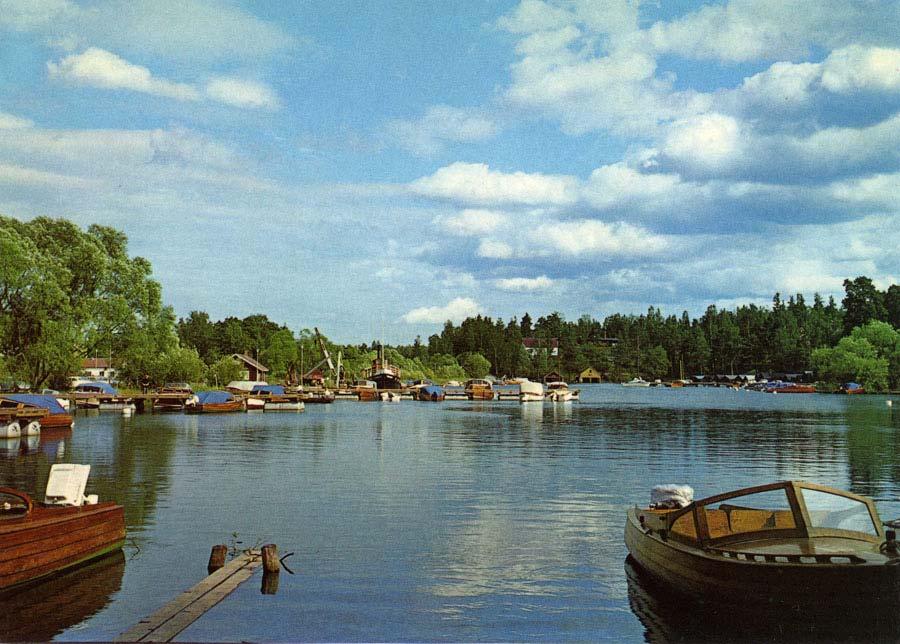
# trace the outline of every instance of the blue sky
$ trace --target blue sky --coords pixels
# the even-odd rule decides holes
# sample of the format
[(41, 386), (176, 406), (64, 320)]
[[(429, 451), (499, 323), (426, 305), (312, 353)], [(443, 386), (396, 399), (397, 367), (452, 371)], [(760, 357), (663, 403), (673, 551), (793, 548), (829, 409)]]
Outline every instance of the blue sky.
[(707, 305), (768, 304), (775, 292), (842, 296), (843, 279), (867, 274), (883, 289), (900, 278), (900, 2), (775, 0), (688, 1), (324, 2), (283, 3), (198, 0), (0, 0), (0, 213), (25, 219), (44, 214), (124, 229), (134, 253), (148, 258), (178, 316), (202, 309), (216, 319), (262, 312), (296, 330), (316, 325), (336, 341), (409, 342), (477, 312), (499, 318), (560, 312), (570, 319), (658, 307), (667, 313), (700, 315)]

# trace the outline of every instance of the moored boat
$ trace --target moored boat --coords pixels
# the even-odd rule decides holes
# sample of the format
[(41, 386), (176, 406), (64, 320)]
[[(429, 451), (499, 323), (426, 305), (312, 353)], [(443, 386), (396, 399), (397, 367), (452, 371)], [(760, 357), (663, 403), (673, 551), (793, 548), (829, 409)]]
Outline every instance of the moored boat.
[(577, 389), (569, 389), (569, 385), (560, 380), (547, 383), (547, 400), (554, 402), (570, 402), (574, 400), (578, 400), (578, 396), (582, 393)]
[(418, 388), (417, 394), (418, 400), (422, 401), (439, 402), (444, 400), (446, 395), (443, 387), (433, 384), (429, 384)]
[(184, 409), (188, 413), (224, 413), (241, 411), (245, 408), (243, 400), (234, 396), (231, 392), (214, 390), (201, 392), (186, 401)]
[(44, 503), (35, 503), (26, 492), (9, 488), (0, 488), (0, 543), (4, 544), (0, 558), (0, 590), (35, 580), (90, 560), (121, 548), (125, 538), (124, 509), (113, 502), (98, 502), (96, 495), (84, 496), (90, 465), (55, 464), (51, 467)]
[(99, 381), (81, 383), (75, 387), (75, 402), (77, 407), (85, 409), (97, 409), (101, 411), (120, 411), (128, 409), (133, 411), (135, 407), (131, 398), (120, 396), (118, 391), (108, 382)]
[(842, 384), (838, 392), (838, 393), (847, 394), (865, 394), (865, 389), (861, 384), (854, 382), (849, 382)]
[(629, 387), (650, 387), (652, 383), (646, 381), (639, 377), (635, 377), (630, 381), (622, 383), (622, 386)]
[(64, 409), (55, 396), (39, 394), (2, 394), (0, 398), (0, 413), (10, 410), (19, 409), (45, 410), (46, 413), (37, 419), (40, 423), (41, 428), (46, 430), (53, 429), (67, 429), (72, 427), (74, 423), (73, 417)]
[(842, 610), (862, 609), (895, 598), (900, 588), (900, 547), (893, 529), (885, 531), (871, 498), (807, 482), (784, 481), (736, 490), (693, 501), (691, 488), (675, 486), (655, 489), (650, 506), (632, 508), (627, 512), (625, 539), (630, 554), (642, 568), (672, 590), (696, 599), (764, 606), (826, 606)]
[(283, 386), (279, 385), (256, 385), (246, 400), (247, 411), (303, 411), (306, 407), (299, 394), (287, 394)]
[(471, 379), (465, 382), (464, 389), (466, 396), (470, 400), (494, 400), (494, 392), (491, 381), (483, 379)]
[(814, 385), (790, 382), (774, 381), (766, 384), (763, 390), (767, 393), (790, 393), (795, 394), (816, 393), (816, 389)]
[(519, 401), (523, 403), (528, 402), (543, 402), (545, 397), (543, 385), (541, 383), (528, 380), (525, 380), (519, 383)]
[(366, 371), (366, 379), (374, 382), (377, 390), (399, 390), (403, 388), (403, 384), (400, 377), (401, 373), (400, 368), (389, 363), (385, 357), (383, 345), (379, 345), (379, 350), (376, 358), (372, 363), (372, 367)]

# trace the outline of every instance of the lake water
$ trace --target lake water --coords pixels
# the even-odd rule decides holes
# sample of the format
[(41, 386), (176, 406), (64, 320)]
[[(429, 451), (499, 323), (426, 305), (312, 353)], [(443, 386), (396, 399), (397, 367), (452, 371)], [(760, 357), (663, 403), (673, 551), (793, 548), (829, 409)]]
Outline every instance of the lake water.
[(900, 415), (880, 396), (776, 395), (720, 389), (625, 388), (618, 385), (582, 385), (582, 401), (568, 404), (471, 403), (467, 401), (309, 404), (305, 413), (235, 414), (221, 416), (78, 414), (74, 431), (0, 445), (0, 483), (42, 496), (50, 465), (59, 462), (91, 463), (89, 491), (125, 504), (128, 538), (124, 554), (24, 590), (4, 602), (0, 639), (109, 640), (203, 578), (212, 544), (246, 547), (275, 542), (294, 574), (281, 573), (276, 595), (261, 594), (259, 573), (178, 637), (183, 641), (259, 640), (432, 641), (616, 640), (629, 642), (703, 639), (695, 624), (681, 622), (628, 569), (623, 534), (625, 508), (648, 501), (652, 485), (673, 482), (693, 485), (697, 497), (781, 479), (805, 479), (875, 497), (883, 518), (900, 517)]

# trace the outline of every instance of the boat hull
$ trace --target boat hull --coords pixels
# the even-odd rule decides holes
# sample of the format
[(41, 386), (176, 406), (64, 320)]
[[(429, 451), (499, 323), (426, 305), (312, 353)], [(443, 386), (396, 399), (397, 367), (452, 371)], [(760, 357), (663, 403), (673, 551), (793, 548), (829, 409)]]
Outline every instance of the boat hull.
[(226, 413), (243, 411), (243, 401), (236, 400), (231, 402), (221, 403), (200, 404), (196, 405), (185, 406), (185, 413)]
[(732, 602), (743, 607), (748, 605), (793, 608), (872, 608), (873, 604), (895, 598), (900, 590), (900, 571), (897, 566), (883, 563), (831, 564), (757, 561), (724, 557), (712, 551), (705, 552), (670, 539), (665, 540), (656, 532), (646, 532), (640, 525), (635, 509), (628, 511), (625, 533), (626, 545), (634, 560), (643, 570), (675, 592), (699, 601)]
[(124, 509), (111, 501), (99, 504), (76, 507), (34, 507), (28, 515), (16, 518), (0, 519), (0, 542), (4, 544), (0, 554), (0, 589), (6, 589), (36, 580), (120, 549), (124, 545), (125, 535)]
[(466, 390), (466, 395), (469, 400), (493, 400), (495, 395), (493, 389), (479, 388), (474, 389)]

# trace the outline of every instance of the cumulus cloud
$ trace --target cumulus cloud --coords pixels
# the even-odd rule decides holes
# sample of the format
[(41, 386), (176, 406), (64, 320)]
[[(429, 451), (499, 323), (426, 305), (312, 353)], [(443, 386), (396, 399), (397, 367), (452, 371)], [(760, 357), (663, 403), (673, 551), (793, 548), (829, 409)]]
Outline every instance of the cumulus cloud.
[(900, 90), (900, 50), (880, 47), (865, 47), (858, 45), (853, 45), (831, 53), (824, 63), (821, 80), (823, 87), (831, 91), (845, 93), (863, 89), (868, 89), (892, 91)]
[(419, 120), (396, 120), (386, 125), (387, 135), (399, 146), (415, 154), (424, 156), (436, 154), (444, 150), (448, 144), (456, 142), (467, 143), (482, 141), (495, 136), (500, 129), (495, 120), (477, 110), (468, 110), (444, 105), (430, 106)]
[(0, 129), (18, 129), (31, 127), (35, 124), (31, 120), (6, 113), (0, 112)]
[(210, 80), (205, 87), (205, 94), (211, 99), (232, 106), (244, 108), (255, 108), (276, 109), (280, 107), (279, 98), (271, 88), (260, 82), (230, 77), (218, 77)]
[(279, 107), (278, 97), (267, 85), (257, 82), (228, 77), (217, 77), (210, 80), (202, 91), (193, 85), (157, 78), (145, 67), (131, 63), (111, 52), (92, 46), (82, 53), (69, 55), (57, 62), (47, 62), (49, 76), (74, 84), (114, 90), (126, 90), (166, 97), (182, 101), (199, 101), (205, 98), (236, 107), (275, 109)]
[(623, 222), (609, 224), (595, 220), (578, 220), (580, 221), (546, 223), (539, 226), (530, 234), (530, 239), (537, 245), (572, 256), (588, 255), (606, 257), (650, 256), (666, 250), (669, 246), (665, 238), (646, 229)]
[(555, 285), (555, 281), (544, 275), (533, 278), (527, 278), (523, 277), (498, 279), (494, 281), (495, 288), (502, 290), (518, 292), (523, 291), (533, 291), (549, 289)]
[(485, 239), (480, 242), (477, 251), (477, 255), (484, 258), (493, 259), (506, 259), (511, 258), (514, 254), (513, 248), (508, 244), (501, 241), (489, 239)]
[(455, 298), (444, 306), (420, 307), (407, 312), (401, 319), (409, 324), (424, 323), (441, 323), (448, 320), (457, 323), (468, 317), (477, 315), (480, 311), (480, 307), (477, 302), (469, 298)]
[(554, 206), (572, 204), (577, 200), (577, 182), (571, 177), (520, 172), (506, 173), (491, 170), (486, 164), (457, 162), (439, 169), (433, 174), (414, 181), (410, 187), (413, 192), (425, 196), (463, 203), (504, 205), (509, 204)]
[(492, 232), (507, 223), (508, 219), (507, 215), (501, 212), (482, 209), (465, 209), (456, 215), (440, 219), (442, 227), (452, 234), (463, 236), (482, 235)]
[(74, 54), (61, 59), (58, 63), (48, 62), (47, 67), (50, 76), (73, 83), (108, 89), (123, 89), (172, 98), (183, 101), (195, 101), (200, 99), (200, 93), (191, 86), (154, 77), (146, 67), (133, 64), (110, 52), (92, 46), (81, 54)]

